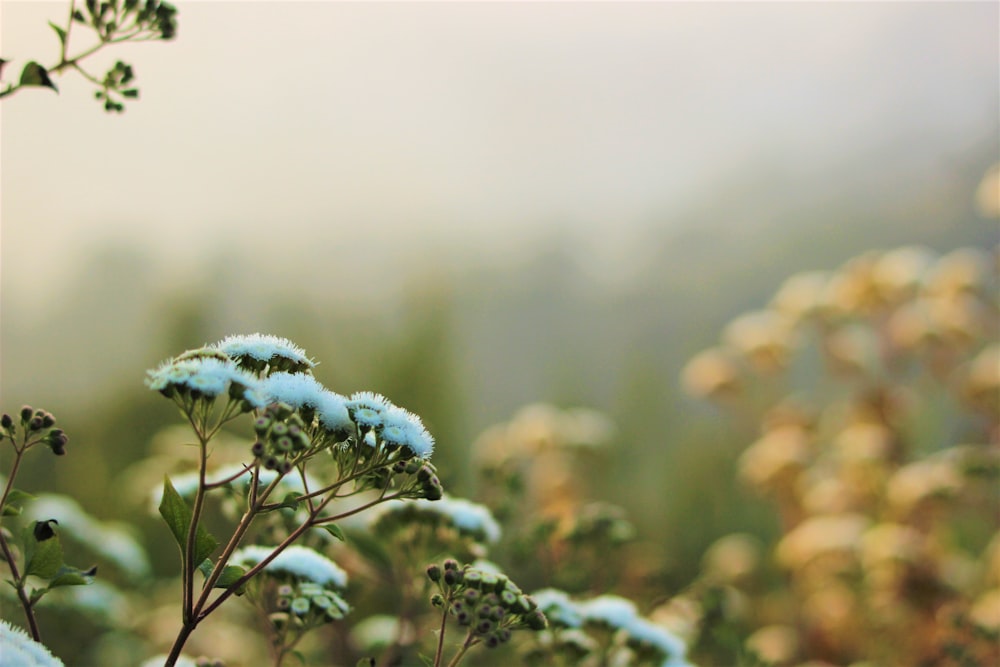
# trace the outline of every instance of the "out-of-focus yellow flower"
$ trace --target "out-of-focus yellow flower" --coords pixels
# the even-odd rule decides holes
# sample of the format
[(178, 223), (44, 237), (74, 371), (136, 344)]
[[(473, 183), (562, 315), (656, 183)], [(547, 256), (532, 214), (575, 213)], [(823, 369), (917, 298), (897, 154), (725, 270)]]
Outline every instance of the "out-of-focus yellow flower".
[(920, 285), (925, 273), (935, 260), (935, 254), (923, 246), (905, 246), (885, 253), (876, 260), (872, 271), (874, 284), (884, 300), (888, 302), (898, 302), (913, 294)]
[(774, 310), (796, 322), (805, 319), (819, 311), (824, 306), (824, 296), (830, 276), (828, 272), (805, 272), (793, 275), (784, 282), (772, 299), (771, 306)]
[(769, 431), (744, 451), (739, 460), (739, 474), (742, 479), (753, 487), (761, 491), (775, 491), (794, 488), (801, 472), (809, 465), (811, 458), (810, 436), (804, 429), (793, 426), (784, 426)]
[(804, 521), (785, 535), (776, 547), (776, 555), (778, 562), (787, 569), (794, 570), (804, 567), (816, 559), (827, 555), (854, 557), (862, 536), (871, 522), (866, 516), (859, 514), (839, 514), (812, 517)]
[(889, 479), (886, 497), (896, 516), (903, 517), (912, 515), (923, 502), (932, 499), (950, 498), (958, 492), (962, 484), (962, 479), (950, 461), (939, 459), (924, 459), (907, 464), (896, 471)]
[(962, 394), (972, 405), (979, 406), (994, 414), (1000, 409), (1000, 344), (993, 344), (980, 351), (968, 366), (964, 376)]
[(997, 163), (988, 169), (978, 186), (975, 195), (976, 206), (979, 212), (983, 217), (992, 218), (996, 218), (1000, 217), (1000, 163)]
[(732, 356), (719, 348), (713, 348), (702, 352), (694, 357), (687, 363), (682, 372), (682, 384), (687, 393), (697, 398), (714, 398), (737, 393), (741, 385), (738, 366)]
[(813, 515), (830, 514), (838, 514), (861, 511), (865, 509), (865, 499), (859, 497), (851, 487), (843, 479), (828, 472), (822, 472), (805, 476), (800, 487), (800, 493), (803, 508), (807, 514)]
[(679, 595), (658, 606), (649, 615), (649, 619), (653, 622), (664, 627), (681, 638), (690, 645), (696, 641), (699, 633), (704, 612), (702, 605), (695, 599), (687, 595)]
[(839, 433), (833, 440), (833, 447), (838, 457), (843, 461), (849, 463), (856, 463), (883, 462), (891, 459), (895, 452), (895, 438), (891, 430), (882, 424), (869, 422), (858, 422), (848, 426)]
[(991, 259), (988, 253), (977, 248), (961, 248), (942, 256), (929, 270), (925, 283), (925, 289), (928, 294), (936, 296), (951, 295), (963, 292), (976, 293), (983, 293), (988, 282), (988, 278), (991, 272)]
[(981, 627), (994, 632), (1000, 631), (1000, 588), (993, 588), (983, 593), (976, 599), (970, 612), (970, 616), (973, 621)]
[(792, 350), (794, 334), (792, 323), (785, 317), (774, 311), (762, 310), (745, 314), (730, 322), (723, 332), (722, 339), (725, 344), (743, 355), (751, 366), (759, 372), (769, 374), (783, 370), (787, 365)]
[(746, 641), (746, 648), (758, 656), (765, 662), (779, 667), (792, 664), (796, 661), (800, 653), (800, 644), (798, 634), (794, 628), (786, 625), (772, 625), (761, 628), (752, 634)]
[(873, 252), (867, 253), (850, 260), (834, 274), (828, 284), (824, 298), (827, 308), (832, 315), (853, 317), (874, 312), (884, 306), (884, 301), (875, 281), (874, 274), (879, 255)]
[(928, 346), (940, 339), (941, 333), (938, 328), (937, 322), (932, 316), (926, 299), (913, 299), (903, 304), (894, 311), (887, 322), (886, 327), (889, 339), (894, 346), (903, 350), (917, 350)]
[(832, 649), (839, 654), (856, 653), (855, 648), (859, 637), (860, 621), (857, 597), (846, 585), (834, 582), (829, 584), (811, 593), (803, 602), (802, 611), (803, 619), (810, 629), (828, 650)]
[(834, 370), (844, 373), (871, 376), (877, 372), (880, 363), (879, 356), (879, 342), (874, 333), (869, 327), (859, 324), (853, 324), (840, 327), (826, 338), (825, 345), (826, 352)]
[(702, 560), (702, 569), (706, 577), (715, 583), (736, 584), (746, 581), (754, 575), (760, 566), (762, 555), (762, 545), (756, 537), (747, 534), (737, 533), (722, 537), (712, 544), (705, 553)]

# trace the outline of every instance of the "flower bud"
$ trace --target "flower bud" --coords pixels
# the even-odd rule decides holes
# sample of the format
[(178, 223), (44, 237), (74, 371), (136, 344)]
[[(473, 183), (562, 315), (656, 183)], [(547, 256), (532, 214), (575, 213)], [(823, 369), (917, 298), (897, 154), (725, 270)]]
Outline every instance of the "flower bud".
[(439, 608), (444, 605), (444, 597), (439, 593), (432, 595), (430, 602), (434, 607)]
[(426, 572), (428, 577), (431, 581), (436, 583), (440, 581), (442, 574), (441, 569), (437, 564), (433, 564), (427, 567)]
[(26, 424), (31, 419), (34, 412), (33, 407), (26, 405), (21, 408), (20, 413), (20, 417), (22, 424)]
[(547, 626), (547, 620), (543, 613), (537, 609), (525, 616), (525, 620), (530, 629), (537, 631), (544, 630)]
[(39, 415), (35, 415), (29, 420), (28, 425), (28, 429), (32, 431), (37, 431), (43, 429), (43, 418)]
[(50, 413), (42, 411), (40, 415), (42, 419), (42, 428), (51, 428), (55, 424), (55, 420), (54, 416)]
[(263, 442), (258, 441), (253, 444), (251, 448), (251, 452), (255, 458), (260, 458), (265, 452), (265, 446)]
[(449, 559), (444, 560), (444, 566), (445, 570), (457, 570), (459, 566), (458, 562), (454, 559)]
[(9, 414), (4, 413), (0, 419), (0, 427), (6, 430), (10, 430), (13, 426), (13, 421)]

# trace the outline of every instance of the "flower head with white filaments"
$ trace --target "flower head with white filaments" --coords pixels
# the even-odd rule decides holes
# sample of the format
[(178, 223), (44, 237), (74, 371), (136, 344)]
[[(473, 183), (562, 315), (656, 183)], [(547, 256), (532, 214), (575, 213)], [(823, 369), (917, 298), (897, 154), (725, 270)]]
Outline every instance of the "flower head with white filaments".
[(249, 408), (260, 408), (267, 404), (259, 391), (260, 387), (258, 379), (253, 375), (241, 369), (231, 360), (222, 359), (215, 356), (182, 356), (163, 363), (155, 369), (147, 372), (146, 386), (169, 397), (185, 396), (195, 398), (201, 397), (212, 399), (227, 393), (246, 402)]
[(60, 659), (54, 657), (44, 645), (35, 641), (23, 630), (0, 619), (0, 657), (3, 665), (8, 665), (12, 667), (63, 667), (64, 663)]
[(287, 339), (277, 336), (256, 333), (248, 335), (231, 335), (211, 347), (224, 353), (235, 360), (242, 367), (258, 372), (268, 366), (273, 370), (280, 370), (296, 372), (314, 368), (316, 364), (306, 356), (305, 351)]
[(411, 502), (382, 506), (372, 511), (370, 524), (376, 532), (392, 531), (394, 527), (411, 525), (416, 521), (423, 522), (435, 528), (448, 526), (453, 529), (460, 535), (482, 543), (493, 544), (500, 540), (501, 532), (500, 526), (487, 507), (464, 499), (445, 496), (438, 500), (417, 499)]
[[(282, 551), (264, 567), (264, 572), (276, 576), (288, 576), (295, 579), (314, 583), (325, 587), (346, 588), (348, 581), (347, 573), (334, 562), (312, 549), (293, 544)], [(274, 551), (273, 547), (249, 546), (234, 552), (232, 559), (233, 564), (248, 566), (256, 565), (266, 559)]]
[(544, 589), (532, 594), (535, 600), (554, 626), (575, 632), (591, 623), (616, 631), (621, 640), (637, 650), (655, 655), (662, 660), (662, 667), (684, 667), (689, 665), (685, 658), (687, 647), (684, 641), (666, 628), (639, 615), (634, 604), (630, 600), (614, 595), (604, 595), (581, 601), (574, 601), (563, 591), (556, 589)]

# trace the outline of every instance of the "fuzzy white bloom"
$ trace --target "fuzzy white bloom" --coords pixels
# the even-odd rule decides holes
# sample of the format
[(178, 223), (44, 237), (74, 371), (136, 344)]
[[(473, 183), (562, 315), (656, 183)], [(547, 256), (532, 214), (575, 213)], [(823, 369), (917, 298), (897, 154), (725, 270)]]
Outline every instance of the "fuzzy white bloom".
[(616, 628), (625, 628), (635, 620), (638, 616), (634, 603), (623, 597), (612, 595), (603, 595), (578, 604), (578, 610), (586, 621), (603, 623)]
[[(293, 545), (285, 549), (263, 569), (268, 573), (285, 573), (297, 578), (313, 582), (325, 586), (331, 585), (340, 588), (346, 588), (348, 580), (347, 573), (334, 562), (312, 549), (297, 545)], [(253, 566), (267, 558), (273, 551), (275, 547), (248, 546), (234, 553), (231, 562), (236, 565)]]
[(304, 350), (285, 338), (269, 335), (255, 333), (248, 335), (235, 335), (229, 336), (215, 344), (211, 347), (219, 350), (232, 357), (249, 357), (262, 362), (269, 362), (275, 357), (287, 359), (310, 368), (314, 367), (316, 363), (307, 357)]
[(546, 588), (533, 593), (531, 597), (535, 600), (538, 606), (552, 623), (566, 626), (570, 628), (579, 628), (583, 622), (583, 617), (575, 604), (566, 593), (558, 589)]
[(398, 503), (380, 505), (368, 512), (369, 524), (374, 524), (384, 517), (396, 513), (416, 511), (441, 517), (451, 524), (461, 533), (465, 533), (478, 540), (483, 540), (489, 543), (496, 543), (501, 538), (501, 527), (486, 506), (460, 498), (454, 498), (446, 495), (436, 501), (419, 499)]
[(214, 397), (224, 394), (231, 384), (243, 387), (243, 397), (255, 407), (263, 407), (264, 403), (260, 403), (259, 382), (257, 378), (237, 367), (234, 362), (213, 357), (193, 357), (173, 359), (163, 363), (154, 370), (147, 371), (146, 386), (155, 391), (162, 391), (171, 386), (192, 390), (196, 390), (205, 396)]
[(662, 626), (642, 618), (635, 618), (623, 628), (630, 638), (653, 647), (671, 659), (684, 657), (687, 647), (684, 641)]
[(300, 408), (306, 406), (317, 408), (321, 406), (326, 389), (313, 376), (302, 373), (277, 372), (270, 375), (262, 383), (264, 393), (268, 395), (272, 402), (283, 402), (295, 408)]
[(5, 667), (64, 667), (64, 662), (54, 657), (44, 645), (35, 641), (23, 630), (0, 619), (0, 663)]
[(347, 398), (329, 390), (324, 390), (318, 398), (316, 409), (320, 425), (329, 431), (347, 433), (353, 433), (355, 424), (351, 421), (347, 406)]
[(132, 534), (129, 526), (110, 522), (102, 522), (92, 517), (73, 499), (67, 496), (55, 494), (41, 494), (25, 508), (25, 515), (34, 520), (43, 520), (54, 519), (58, 522), (60, 531), (71, 536), (88, 547), (95, 553), (113, 563), (132, 579), (144, 578), (151, 570), (145, 551)]

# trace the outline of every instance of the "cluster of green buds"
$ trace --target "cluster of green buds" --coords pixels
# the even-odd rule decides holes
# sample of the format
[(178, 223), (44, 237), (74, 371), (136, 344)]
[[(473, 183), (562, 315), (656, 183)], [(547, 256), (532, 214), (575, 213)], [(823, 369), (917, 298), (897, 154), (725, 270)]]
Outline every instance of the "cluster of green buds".
[[(49, 447), (55, 455), (64, 455), (68, 438), (62, 429), (53, 428), (56, 418), (50, 413), (41, 409), (35, 409), (26, 405), (21, 408), (19, 415), (21, 428), (25, 435), (24, 447), (29, 447), (35, 444), (42, 443)], [(17, 427), (12, 417), (4, 413), (0, 418), (0, 440), (7, 436), (13, 442), (17, 433)]]
[(290, 623), (300, 629), (312, 628), (330, 622), (343, 619), (350, 612), (350, 606), (338, 593), (315, 582), (302, 581), (291, 584), (283, 584), (277, 588), (275, 600), (276, 612), (270, 616), (271, 621), (277, 625)]
[(443, 498), (443, 487), (433, 465), (424, 459), (411, 459), (406, 461), (397, 461), (389, 470), (381, 469), (397, 474), (407, 475), (411, 478), (403, 484), (403, 490), (409, 492), (406, 497), (417, 498), (423, 498), (434, 501)]
[(255, 421), (253, 426), (257, 437), (250, 450), (256, 459), (260, 460), (264, 468), (278, 471), (285, 475), (292, 469), (294, 458), (311, 447), (311, 441), (306, 432), (306, 426), (301, 416), (289, 406), (281, 403), (276, 403), (267, 407)]
[(526, 628), (536, 632), (547, 628), (547, 619), (532, 598), (524, 594), (516, 584), (503, 574), (466, 565), (462, 567), (453, 559), (446, 559), (441, 567), (434, 563), (427, 568), (427, 577), (440, 588), (430, 599), (433, 606), (447, 610), (459, 625), (468, 628), (469, 635), (478, 639), (489, 648), (495, 648), (510, 640), (512, 631)]

